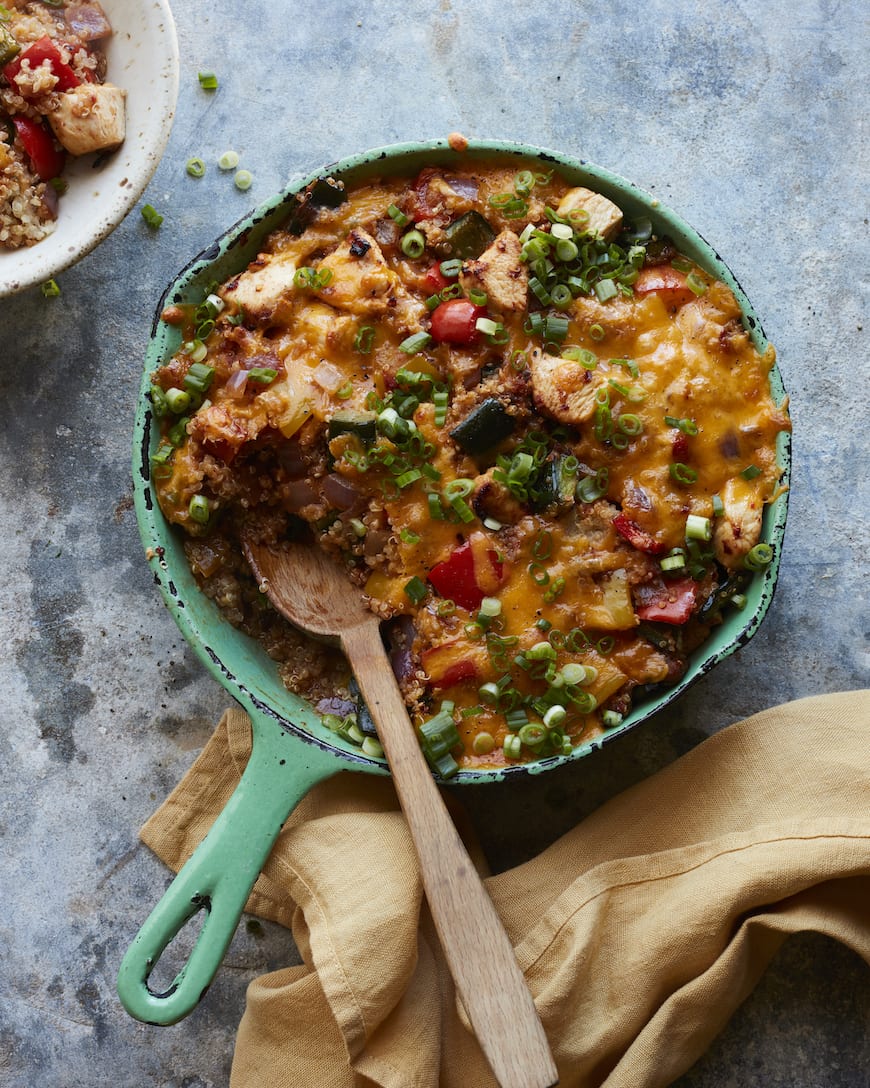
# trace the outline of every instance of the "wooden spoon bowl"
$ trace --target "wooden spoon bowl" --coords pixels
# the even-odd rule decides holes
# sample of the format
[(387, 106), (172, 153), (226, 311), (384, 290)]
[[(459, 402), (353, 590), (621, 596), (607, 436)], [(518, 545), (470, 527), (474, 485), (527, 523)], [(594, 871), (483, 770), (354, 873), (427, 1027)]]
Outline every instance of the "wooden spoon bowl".
[(416, 737), (381, 638), (378, 618), (368, 609), (362, 595), (336, 564), (317, 547), (293, 542), (273, 548), (257, 542), (251, 533), (244, 540), (245, 554), (264, 592), (276, 609), (294, 625), (316, 637), (337, 643), (346, 655), (378, 731), (419, 860), (422, 881), (443, 950), (465, 1010), (498, 1081), (505, 1088), (547, 1088), (557, 1083), (558, 1075), (534, 1002), (503, 926), (448, 813)]

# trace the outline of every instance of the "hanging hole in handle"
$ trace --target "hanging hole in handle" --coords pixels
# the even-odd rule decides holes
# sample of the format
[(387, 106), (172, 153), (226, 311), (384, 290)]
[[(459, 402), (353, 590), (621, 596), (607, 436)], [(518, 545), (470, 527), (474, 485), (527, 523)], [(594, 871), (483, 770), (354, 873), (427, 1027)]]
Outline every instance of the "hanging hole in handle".
[(177, 989), (194, 948), (211, 911), (212, 897), (206, 894), (196, 894), (191, 897), (191, 905), (189, 913), (174, 936), (159, 954), (155, 963), (149, 965), (145, 980), (145, 985), (152, 996), (159, 998), (167, 998)]

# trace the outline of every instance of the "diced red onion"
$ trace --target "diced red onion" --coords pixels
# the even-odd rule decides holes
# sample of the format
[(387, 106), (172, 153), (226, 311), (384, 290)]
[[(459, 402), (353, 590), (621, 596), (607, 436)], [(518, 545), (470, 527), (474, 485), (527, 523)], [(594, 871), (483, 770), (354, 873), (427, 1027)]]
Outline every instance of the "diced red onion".
[(289, 443), (283, 444), (279, 447), (277, 455), (279, 462), (290, 477), (300, 477), (306, 474), (307, 468), (307, 463), (305, 459), (299, 442), (294, 441)]
[(332, 393), (338, 390), (345, 382), (345, 377), (341, 371), (333, 365), (323, 359), (313, 371), (313, 379), (321, 388), (327, 392)]
[(368, 532), (365, 538), (364, 552), (366, 556), (372, 556), (381, 554), (389, 540), (390, 534), (388, 531), (375, 529)]
[(64, 10), (64, 17), (68, 26), (82, 41), (96, 41), (111, 35), (112, 27), (105, 13), (99, 3), (95, 0), (66, 6)]
[(44, 187), (42, 202), (53, 221), (57, 219), (59, 208), (59, 199), (58, 194), (52, 185), (48, 184)]
[(317, 502), (318, 496), (311, 484), (304, 480), (289, 481), (283, 489), (284, 495), (284, 505), (288, 512), (295, 513), (306, 506)]
[(479, 190), (479, 184), (477, 179), (471, 178), (449, 177), (445, 179), (452, 190), (459, 195), (471, 200), (477, 199)]
[(248, 374), (247, 370), (240, 369), (232, 373), (226, 382), (224, 388), (227, 395), (233, 399), (239, 399), (245, 395), (248, 378)]
[(408, 679), (414, 671), (414, 663), (412, 649), (416, 632), (411, 617), (401, 615), (384, 627), (388, 644), (390, 648), (389, 653), (390, 662), (396, 677), (400, 681)]
[(323, 493), (331, 507), (342, 510), (348, 510), (358, 503), (361, 498), (360, 492), (340, 475), (333, 473), (325, 477), (323, 483)]

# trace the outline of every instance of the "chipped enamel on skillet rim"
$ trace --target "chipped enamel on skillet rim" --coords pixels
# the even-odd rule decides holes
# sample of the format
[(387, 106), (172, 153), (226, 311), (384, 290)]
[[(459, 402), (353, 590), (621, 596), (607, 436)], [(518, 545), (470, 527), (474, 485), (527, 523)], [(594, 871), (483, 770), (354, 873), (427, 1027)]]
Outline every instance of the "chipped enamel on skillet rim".
[[(206, 286), (244, 269), (261, 247), (264, 237), (285, 219), (296, 193), (312, 181), (326, 175), (341, 176), (351, 184), (385, 173), (413, 174), (425, 164), (448, 165), (495, 157), (530, 157), (552, 164), (572, 183), (591, 186), (619, 204), (629, 219), (647, 215), (659, 233), (668, 233), (684, 253), (732, 289), (741, 307), (746, 328), (761, 353), (768, 346), (760, 321), (730, 270), (699, 234), (655, 198), (615, 174), (587, 162), (527, 145), (497, 141), (471, 141), (466, 152), (453, 152), (445, 140), (381, 147), (342, 160), (296, 181), (235, 224), (185, 267), (165, 292), (155, 313), (137, 408), (133, 449), (134, 501), (142, 540), (157, 584), (174, 619), (208, 671), (250, 712), (267, 715), (298, 739), (333, 753), (357, 770), (386, 774), (384, 762), (369, 758), (325, 728), (311, 705), (282, 687), (275, 664), (253, 640), (230, 626), (196, 585), (181, 547), (180, 537), (165, 521), (150, 487), (150, 456), (157, 439), (147, 396), (150, 373), (178, 348), (181, 333), (158, 319), (165, 305), (200, 300)], [(786, 490), (765, 509), (762, 538), (774, 546), (774, 562), (749, 585), (745, 610), (733, 610), (696, 652), (682, 681), (656, 697), (642, 698), (621, 725), (576, 748), (571, 754), (503, 768), (462, 770), (449, 782), (482, 784), (537, 773), (583, 758), (664, 709), (722, 660), (747, 643), (760, 626), (774, 595), (787, 514), (791, 445), (791, 432), (781, 432), (777, 439), (777, 454)], [(777, 404), (786, 395), (777, 367), (771, 370), (771, 389)]]

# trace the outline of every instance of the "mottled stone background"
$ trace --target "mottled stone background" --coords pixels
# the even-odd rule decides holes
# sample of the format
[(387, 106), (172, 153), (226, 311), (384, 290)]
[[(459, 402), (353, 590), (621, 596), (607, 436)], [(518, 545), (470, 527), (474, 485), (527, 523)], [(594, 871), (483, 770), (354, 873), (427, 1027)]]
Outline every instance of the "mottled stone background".
[[(148, 232), (136, 211), (97, 251), (60, 278), (63, 295), (48, 301), (37, 290), (0, 303), (0, 561), (6, 574), (0, 666), (2, 793), (0, 797), (0, 1084), (9, 1088), (202, 1088), (227, 1084), (234, 1034), (251, 978), (295, 960), (290, 936), (276, 927), (243, 923), (207, 1001), (187, 1021), (168, 1029), (149, 1028), (127, 1018), (114, 996), (117, 962), (170, 876), (136, 840), (137, 828), (188, 768), (227, 701), (181, 640), (145, 568), (131, 505), (130, 436), (137, 386), (152, 313), (165, 283), (195, 252), (290, 177), (365, 147), (459, 131), (561, 148), (616, 170), (673, 205), (723, 254), (761, 314), (791, 395), (796, 438), (791, 508), (778, 593), (760, 634), (674, 707), (579, 766), (512, 787), (463, 792), (496, 868), (530, 856), (606, 798), (669, 762), (720, 728), (780, 700), (867, 684), (867, 357), (862, 327), (867, 248), (867, 6), (858, 0), (710, 0), (555, 0), (510, 4), (486, 0), (291, 3), (286, 0), (178, 0), (176, 13), (182, 56), (180, 107), (168, 150), (145, 197), (167, 218), (159, 233)], [(860, 1088), (870, 1077), (870, 974), (853, 954), (819, 936), (793, 938), (710, 1052), (679, 1083), (682, 1088)], [(212, 164), (231, 146), (256, 177), (243, 195)], [(183, 163), (195, 153), (211, 165), (203, 180), (186, 177)], [(204, 67), (219, 73), (218, 93), (203, 93), (195, 74)]]

